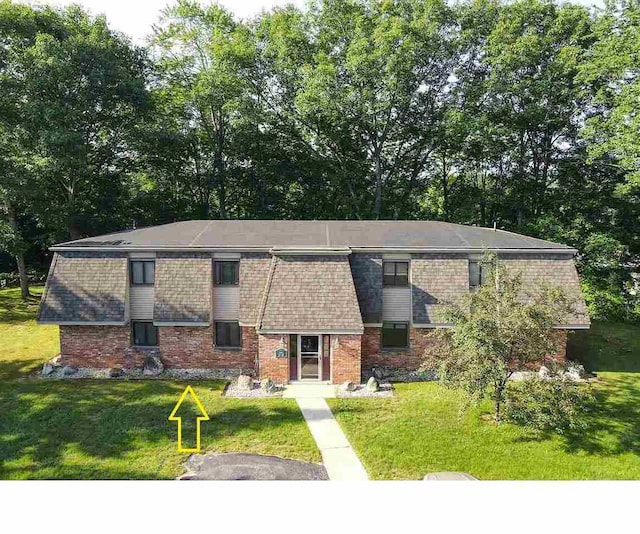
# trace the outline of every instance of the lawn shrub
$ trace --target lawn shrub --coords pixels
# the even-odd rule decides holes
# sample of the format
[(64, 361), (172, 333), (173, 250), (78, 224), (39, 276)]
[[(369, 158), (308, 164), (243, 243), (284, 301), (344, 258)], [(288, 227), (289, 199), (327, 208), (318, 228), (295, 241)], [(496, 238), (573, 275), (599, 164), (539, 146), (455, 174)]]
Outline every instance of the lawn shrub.
[(578, 431), (586, 429), (587, 415), (594, 406), (595, 398), (589, 384), (577, 383), (563, 379), (546, 379), (534, 378), (520, 382), (511, 382), (507, 388), (505, 410), (507, 420), (511, 422), (531, 429), (537, 433), (543, 433), (556, 432), (561, 434), (570, 431)]

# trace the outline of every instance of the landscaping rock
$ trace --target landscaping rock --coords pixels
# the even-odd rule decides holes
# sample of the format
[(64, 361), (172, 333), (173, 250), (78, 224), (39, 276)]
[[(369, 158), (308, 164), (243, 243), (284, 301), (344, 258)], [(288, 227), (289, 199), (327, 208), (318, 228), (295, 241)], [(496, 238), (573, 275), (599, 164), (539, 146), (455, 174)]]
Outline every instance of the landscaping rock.
[(156, 376), (162, 373), (164, 369), (164, 366), (159, 356), (155, 355), (150, 355), (146, 357), (143, 369), (143, 375), (150, 376)]
[(251, 376), (242, 374), (243, 375), (238, 376), (237, 382), (236, 386), (238, 390), (243, 391), (251, 391), (253, 388), (253, 380)]
[(581, 381), (586, 377), (586, 373), (584, 368), (585, 367), (579, 364), (572, 364), (568, 366), (564, 376), (570, 380), (577, 381)]
[(366, 385), (366, 387), (367, 391), (372, 392), (377, 392), (380, 388), (379, 389), (379, 384), (375, 377), (370, 377)]
[(43, 376), (47, 376), (53, 373), (55, 369), (54, 365), (48, 362), (44, 364), (43, 363), (42, 374)]
[(64, 376), (68, 376), (76, 374), (78, 371), (78, 369), (72, 366), (65, 366), (62, 370), (62, 375)]
[(111, 378), (116, 378), (121, 376), (124, 374), (123, 369), (118, 367), (113, 367), (115, 368), (110, 368), (108, 371), (108, 376)]
[(269, 378), (266, 378), (260, 381), (260, 387), (263, 392), (267, 393), (271, 393), (275, 391), (276, 387), (275, 383)]
[(551, 372), (546, 366), (542, 365), (540, 368), (538, 375), (540, 379), (546, 379), (550, 377), (551, 376)]
[(383, 380), (387, 378), (392, 375), (392, 371), (390, 368), (386, 367), (374, 367), (372, 370), (373, 376), (379, 381)]
[(347, 392), (351, 392), (355, 390), (357, 386), (352, 382), (350, 381), (346, 381), (340, 385), (340, 390)]

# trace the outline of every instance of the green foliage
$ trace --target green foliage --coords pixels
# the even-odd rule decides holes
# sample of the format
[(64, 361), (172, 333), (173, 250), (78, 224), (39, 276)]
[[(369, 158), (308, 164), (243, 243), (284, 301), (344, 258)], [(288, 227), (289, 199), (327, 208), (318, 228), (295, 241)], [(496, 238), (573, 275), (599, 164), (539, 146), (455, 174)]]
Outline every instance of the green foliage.
[(462, 390), (469, 401), (478, 405), (488, 393), (494, 401), (494, 418), (499, 422), (508, 380), (514, 372), (528, 369), (530, 364), (543, 362), (548, 355), (556, 353), (557, 338), (551, 329), (556, 325), (566, 323), (572, 308), (572, 300), (559, 288), (548, 286), (541, 281), (540, 288), (536, 294), (528, 294), (523, 287), (520, 273), (513, 272), (501, 264), (494, 255), (486, 254), (483, 262), (489, 266), (488, 281), (467, 296), (464, 302), (451, 304), (442, 319), (452, 324), (451, 328), (436, 330), (439, 342), (427, 350), (424, 367), (437, 369), (439, 379), (443, 384)]
[[(302, 10), (293, 7), (277, 8), (248, 21), (236, 20), (227, 9), (193, 0), (181, 0), (164, 11), (147, 49), (135, 47), (99, 17), (92, 17), (77, 7), (54, 9), (0, 0), (0, 194), (15, 209), (16, 227), (27, 247), (27, 257), (46, 263), (43, 252), (54, 241), (128, 227), (134, 218), (140, 226), (190, 218), (433, 219), (503, 228), (572, 245), (578, 249), (578, 263), (592, 317), (631, 321), (640, 320), (636, 273), (640, 264), (640, 190), (638, 186), (638, 5), (637, 1), (609, 2), (604, 12), (550, 0), (470, 0), (454, 3), (437, 0), (317, 0)], [(0, 270), (10, 261), (1, 256)]]
[(523, 426), (539, 434), (553, 432), (560, 433), (585, 431), (589, 425), (587, 419), (594, 407), (595, 399), (589, 385), (561, 379), (546, 379), (534, 378), (528, 380), (510, 383), (506, 390), (505, 419), (510, 422)]

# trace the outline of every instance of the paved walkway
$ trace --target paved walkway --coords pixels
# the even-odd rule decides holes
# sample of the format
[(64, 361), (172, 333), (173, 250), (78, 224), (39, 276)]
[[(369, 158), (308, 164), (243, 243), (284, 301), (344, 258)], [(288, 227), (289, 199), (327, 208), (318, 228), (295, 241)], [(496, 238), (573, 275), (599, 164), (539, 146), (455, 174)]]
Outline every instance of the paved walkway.
[(335, 385), (316, 383), (293, 383), (285, 386), (283, 393), (283, 398), (336, 398)]
[(298, 397), (297, 402), (320, 451), (330, 480), (368, 480), (368, 475), (333, 415), (324, 398)]

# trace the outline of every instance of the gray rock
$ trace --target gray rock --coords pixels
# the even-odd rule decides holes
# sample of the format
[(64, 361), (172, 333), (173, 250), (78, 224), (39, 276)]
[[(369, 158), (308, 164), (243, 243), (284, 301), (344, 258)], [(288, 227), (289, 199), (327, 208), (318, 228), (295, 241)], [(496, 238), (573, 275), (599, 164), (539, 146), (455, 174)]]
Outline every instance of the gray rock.
[(354, 383), (350, 381), (343, 382), (340, 386), (341, 391), (350, 392), (355, 391), (356, 387)]
[(69, 376), (74, 374), (78, 372), (78, 369), (72, 366), (65, 366), (62, 370), (62, 374), (65, 376)]
[(53, 373), (55, 369), (54, 365), (48, 362), (43, 364), (42, 373), (43, 376), (47, 376)]
[(366, 387), (367, 391), (372, 392), (377, 392), (379, 389), (379, 384), (375, 377), (370, 377), (366, 385)]
[(253, 388), (253, 380), (251, 376), (242, 374), (238, 376), (237, 383), (237, 389), (244, 391), (251, 391)]
[(110, 368), (108, 371), (108, 376), (111, 378), (115, 378), (119, 377), (123, 375), (123, 369), (119, 367), (113, 367), (115, 368)]
[(546, 366), (542, 365), (539, 370), (538, 374), (539, 378), (544, 379), (548, 378), (552, 375), (550, 371)]
[(580, 380), (586, 378), (586, 372), (583, 365), (579, 364), (571, 364), (567, 367), (566, 374), (573, 380)]
[(143, 369), (143, 375), (152, 376), (156, 376), (160, 374), (164, 371), (164, 366), (159, 356), (153, 354), (146, 357)]
[(275, 391), (276, 390), (276, 386), (274, 382), (269, 378), (266, 378), (260, 381), (260, 387), (263, 392), (267, 393), (271, 393)]
[(585, 370), (583, 366), (579, 364), (570, 364), (567, 368), (564, 374), (564, 378), (577, 382), (585, 379), (586, 374)]

